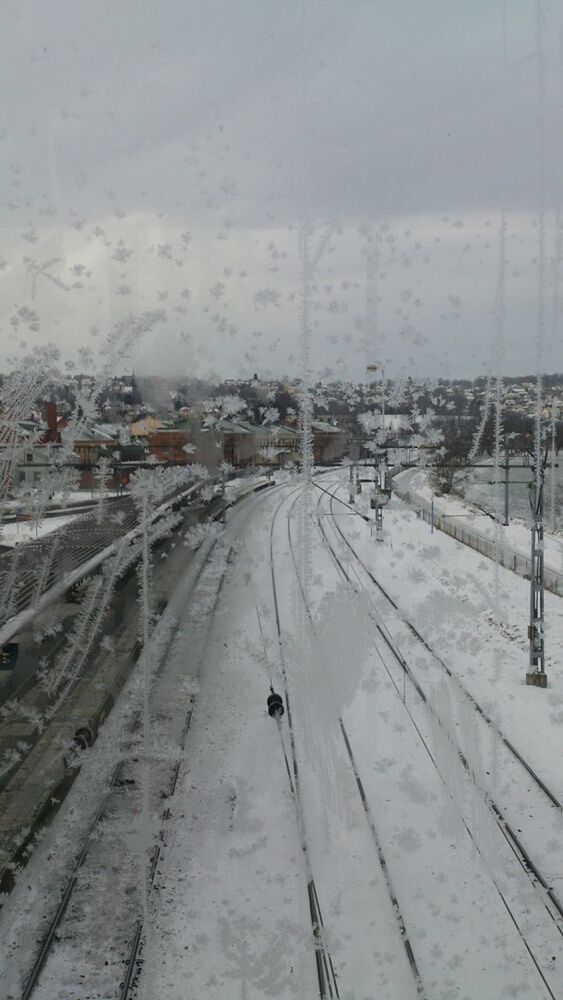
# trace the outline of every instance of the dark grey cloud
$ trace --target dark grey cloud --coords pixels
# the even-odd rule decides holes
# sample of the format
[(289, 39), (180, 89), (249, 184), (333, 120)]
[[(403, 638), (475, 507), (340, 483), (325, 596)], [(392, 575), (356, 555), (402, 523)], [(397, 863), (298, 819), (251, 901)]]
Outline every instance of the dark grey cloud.
[[(535, 351), (530, 332), (537, 325), (536, 272), (540, 147), (536, 2), (513, 0), (507, 7), (505, 68), (502, 23), (504, 0), (475, 0), (470, 4), (412, 0), (239, 0), (235, 5), (221, 0), (97, 0), (93, 2), (10, 0), (4, 4), (0, 67), (0, 186), (3, 305), (0, 328), (6, 343), (16, 307), (33, 305), (41, 318), (41, 336), (52, 335), (66, 345), (131, 308), (152, 308), (167, 294), (166, 343), (146, 347), (149, 362), (174, 368), (190, 339), (189, 364), (201, 349), (210, 363), (285, 365), (295, 350), (295, 292), (299, 269), (295, 228), (304, 205), (317, 225), (332, 217), (344, 226), (318, 274), (319, 284), (348, 283), (336, 299), (321, 299), (314, 332), (318, 357), (359, 373), (369, 352), (386, 350), (395, 366), (459, 366), (478, 371), (490, 356), (497, 266), (496, 239), (502, 198), (515, 236), (507, 243), (508, 367), (533, 367)], [(558, 319), (554, 213), (561, 200), (563, 76), (559, 48), (562, 6), (556, 1), (545, 7), (540, 53), (545, 71), (545, 202), (548, 209), (546, 307)], [(357, 228), (368, 220), (389, 225), (396, 236), (396, 250), (386, 243), (381, 256), (380, 313), (385, 329), (372, 334), (371, 348), (361, 327), (365, 277)], [(48, 278), (37, 282), (32, 304), (29, 271), (23, 260), (30, 255), (41, 264), (56, 258), (53, 274), (69, 285), (72, 267), (89, 269), (83, 288), (67, 292)], [(549, 320), (546, 368), (563, 367), (558, 324)], [(256, 316), (253, 292), (272, 285), (280, 291), (280, 304)], [(214, 301), (209, 289), (226, 279), (226, 305)], [(115, 256), (120, 240), (133, 249), (128, 261)], [(180, 238), (188, 229), (194, 238), (188, 249)], [(284, 256), (270, 257), (272, 240)], [(180, 295), (190, 286), (189, 307)], [(225, 324), (236, 327), (225, 342)], [(462, 304), (448, 308), (448, 295)]]

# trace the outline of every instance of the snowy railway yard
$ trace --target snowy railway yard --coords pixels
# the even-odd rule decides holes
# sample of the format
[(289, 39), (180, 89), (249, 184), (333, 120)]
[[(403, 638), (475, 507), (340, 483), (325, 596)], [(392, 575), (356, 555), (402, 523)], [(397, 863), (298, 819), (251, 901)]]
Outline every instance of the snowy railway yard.
[[(563, 998), (563, 773), (561, 768), (563, 611), (560, 597), (546, 594), (548, 689), (525, 687), (528, 645), (524, 628), (530, 587), (525, 580), (429, 527), (398, 499), (386, 509), (383, 542), (376, 542), (369, 524), (347, 507), (347, 484), (339, 470), (316, 476), (311, 493), (292, 481), (245, 499), (230, 511), (224, 531), (212, 529), (190, 560), (171, 553), (165, 606), (146, 656), (142, 653), (92, 748), (85, 750), (72, 788), (20, 871), (0, 913), (0, 995), (7, 1000), (92, 1000), (339, 997), (343, 1000)], [(267, 698), (273, 688), (284, 699), (284, 717), (268, 717)], [(143, 673), (153, 672), (148, 705)]]
[(0, 346), (0, 1000), (563, 1000), (563, 144), (561, 139), (563, 0), (472, 3), (344, 0), (285, 3), (129, 0), (101, 4), (6, 0), (2, 72), (10, 98), (1, 117)]

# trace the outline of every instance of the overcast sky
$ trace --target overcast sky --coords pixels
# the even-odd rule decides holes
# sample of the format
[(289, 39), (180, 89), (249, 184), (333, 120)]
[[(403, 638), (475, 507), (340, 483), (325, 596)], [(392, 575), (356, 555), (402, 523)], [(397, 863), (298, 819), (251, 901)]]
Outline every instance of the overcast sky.
[[(318, 264), (313, 293), (313, 358), (324, 377), (362, 377), (367, 363), (381, 363), (394, 375), (472, 376), (492, 369), (498, 338), (499, 224), (502, 203), (506, 204), (506, 323), (501, 366), (507, 374), (536, 370), (538, 327), (543, 327), (542, 368), (563, 371), (559, 280), (561, 240), (557, 222), (562, 178), (562, 0), (302, 0), (77, 0), (4, 0), (0, 49), (0, 197), (2, 224), (0, 231), (0, 363), (35, 344), (54, 342), (66, 353), (95, 345), (110, 326), (127, 315), (161, 308), (165, 314), (128, 360), (141, 372), (237, 375), (299, 373), (300, 223), (305, 212), (314, 228), (313, 247), (330, 235)], [(545, 205), (545, 266), (542, 310), (538, 298), (539, 215)]]

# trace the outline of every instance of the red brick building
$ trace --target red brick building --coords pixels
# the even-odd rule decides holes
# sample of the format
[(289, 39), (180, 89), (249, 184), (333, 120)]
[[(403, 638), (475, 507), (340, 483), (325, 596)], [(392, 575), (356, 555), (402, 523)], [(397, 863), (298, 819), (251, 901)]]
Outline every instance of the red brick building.
[(184, 450), (190, 439), (189, 431), (180, 429), (160, 429), (148, 435), (149, 454), (160, 463), (170, 463), (178, 465), (188, 465), (188, 453)]

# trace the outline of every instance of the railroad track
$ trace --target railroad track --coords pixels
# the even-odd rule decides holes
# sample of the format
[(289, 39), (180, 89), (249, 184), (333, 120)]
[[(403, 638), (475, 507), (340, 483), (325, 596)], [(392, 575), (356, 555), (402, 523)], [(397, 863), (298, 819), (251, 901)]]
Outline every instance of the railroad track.
[[(92, 846), (96, 841), (112, 800), (122, 781), (126, 760), (122, 759), (114, 768), (105, 794), (86, 832), (78, 855), (69, 874), (56, 910), (41, 937), (35, 961), (24, 983), (22, 1000), (30, 1000), (39, 985), (42, 972), (50, 956), (79, 880), (79, 876)], [(148, 874), (149, 892), (154, 884), (166, 839), (166, 833), (171, 814), (171, 803), (177, 787), (185, 744), (191, 724), (194, 702), (193, 697), (187, 709), (180, 736), (178, 755), (172, 769), (168, 786), (161, 789), (160, 797), (168, 803), (162, 813), (155, 849), (151, 856)], [(143, 969), (145, 939), (143, 921), (137, 920), (130, 940), (123, 979), (116, 988), (116, 995), (122, 1000), (128, 1000), (135, 994)], [(230, 547), (213, 600), (202, 653), (199, 661), (201, 665), (214, 616), (220, 599), (226, 576), (234, 554), (234, 546)], [(169, 651), (175, 641), (179, 624), (167, 638), (165, 646), (160, 651), (159, 664), (154, 674), (155, 679), (160, 679), (167, 664)], [(215, 547), (214, 540), (198, 569), (192, 586), (196, 587)], [(130, 735), (134, 735), (143, 724), (143, 713), (137, 710), (130, 724)], [(222, 513), (222, 508), (214, 512), (214, 519), (218, 519)], [(254, 503), (246, 516), (247, 521), (254, 509)]]
[[(285, 748), (279, 718), (278, 723), (291, 792), (294, 799), (296, 814), (307, 877), (307, 892), (311, 925), (315, 944), (315, 959), (320, 1000), (326, 1000), (340, 997), (336, 971), (326, 940), (321, 908), (313, 874), (310, 851), (307, 838), (302, 805), (299, 767), (297, 757), (295, 736), (282, 633), (277, 586), (274, 567), (273, 542), (276, 519), (283, 504), (288, 500), (284, 496), (274, 511), (270, 529), (270, 565), (277, 638), (290, 744), (289, 759)], [(297, 496), (292, 506), (299, 500), (299, 489), (296, 489)]]
[[(140, 525), (140, 514), (131, 495), (119, 498), (112, 498), (107, 512), (101, 517), (102, 505), (77, 515), (75, 520), (43, 538), (29, 541), (0, 555), (0, 573), (1, 593), (10, 596), (0, 609), (0, 624), (7, 623), (10, 618), (35, 605), (57, 582), (101, 553), (110, 545)], [(166, 503), (172, 506), (183, 503), (204, 484), (198, 481), (192, 487), (178, 486), (167, 498)]]
[[(40, 980), (41, 974), (49, 957), (78, 881), (78, 877), (107, 813), (111, 801), (122, 780), (126, 759), (122, 758), (116, 765), (111, 775), (105, 795), (85, 835), (80, 852), (73, 866), (57, 908), (42, 937), (34, 964), (24, 984), (21, 1000), (30, 1000)], [(138, 922), (134, 934), (131, 951), (127, 964), (126, 977), (131, 985), (139, 970), (139, 952), (142, 941), (142, 922)], [(181, 735), (179, 756), (173, 768), (169, 789), (164, 790), (163, 798), (169, 799), (175, 792), (183, 749), (192, 716), (193, 704), (189, 705)], [(165, 827), (170, 815), (169, 805), (162, 815), (157, 847), (151, 860), (150, 882), (152, 886), (165, 835)], [(159, 665), (154, 673), (155, 680), (161, 677), (169, 651), (175, 639), (176, 632), (172, 632), (161, 652)], [(143, 713), (139, 710), (134, 713), (129, 726), (129, 733), (131, 740), (142, 726)], [(208, 555), (199, 568), (194, 584), (196, 586), (214, 547), (212, 546)]]
[[(138, 919), (126, 963), (125, 977), (119, 988), (119, 1000), (130, 1000), (134, 995), (142, 973), (143, 953), (144, 948), (143, 921)], [(208, 645), (216, 612), (221, 598), (227, 574), (235, 554), (234, 544), (227, 553), (225, 567), (221, 575), (213, 603), (209, 612), (207, 629), (199, 661), (198, 674), (201, 669)], [(165, 840), (166, 827), (171, 815), (171, 808), (169, 804), (164, 812), (162, 824), (159, 833), (158, 843), (151, 862), (149, 874), (149, 885), (151, 889), (154, 884)], [(187, 714), (180, 742), (180, 752), (173, 771), (171, 785), (167, 797), (170, 802), (176, 790), (185, 744), (191, 723), (194, 705), (192, 704)], [(240, 498), (245, 499), (252, 490), (244, 490)], [(254, 509), (253, 505), (243, 523), (249, 519)], [(215, 516), (217, 520), (223, 515), (221, 510)], [(226, 507), (233, 506), (231, 501)]]
[[(404, 916), (392, 880), (385, 854), (375, 821), (374, 815), (369, 803), (353, 751), (350, 738), (342, 718), (339, 718), (339, 725), (346, 753), (350, 762), (355, 781), (383, 877), (397, 926), (417, 993), (421, 1000), (425, 1000), (427, 995), (415, 955), (411, 945)], [(289, 547), (306, 615), (314, 634), (315, 630), (313, 618), (300, 574), (298, 560), (296, 555), (291, 532), (291, 513), (299, 499), (299, 495), (290, 508), (287, 519)], [(281, 662), (283, 666), (283, 646), (273, 560), (273, 523), (270, 548), (275, 611)], [(286, 701), (288, 709), (288, 724), (291, 719), (288, 699), (286, 670), (283, 668)], [(293, 736), (292, 743), (295, 766), (296, 762)], [(328, 995), (321, 990), (321, 997)]]
[[(493, 797), (480, 787), (468, 761), (458, 745), (452, 744), (453, 748), (466, 772), (495, 818), (496, 825), (520, 867), (536, 891), (540, 891), (540, 901), (559, 935), (563, 936), (563, 905), (529, 853)], [(402, 620), (451, 678), (460, 683), (441, 658), (437, 656), (427, 642), (406, 618), (403, 613), (355, 550), (335, 520), (331, 519), (336, 536), (344, 542), (371, 581), (386, 598), (395, 610), (399, 611)], [(389, 631), (373, 613), (368, 611), (377, 631), (399, 666), (404, 678), (408, 678), (421, 701), (431, 713), (435, 710), (412, 668), (396, 645)], [(494, 885), (550, 997), (556, 998), (542, 970), (540, 961), (530, 945), (514, 913), (497, 881), (491, 876)], [(317, 516), (317, 523), (322, 539), (343, 579), (357, 592), (360, 588), (331, 544), (321, 518)], [(380, 656), (387, 674), (434, 766), (440, 775), (440, 770), (395, 678), (385, 662), (384, 658)], [(557, 798), (522, 757), (519, 753), (515, 751), (514, 758), (535, 781), (537, 787), (552, 809), (562, 810)], [(513, 752), (513, 747), (466, 689), (461, 685), (462, 689), (485, 722), (490, 724), (509, 752)], [(480, 855), (480, 849), (466, 821), (462, 818), (466, 830)], [(323, 498), (320, 494), (317, 506), (318, 515)], [(301, 593), (304, 597), (303, 588), (300, 580)], [(331, 502), (331, 514), (333, 510), (333, 498)]]
[[(87, 855), (94, 837), (106, 813), (111, 798), (119, 784), (125, 763), (124, 758), (116, 766), (111, 776), (106, 793), (89, 827), (81, 850), (75, 862), (69, 879), (65, 887), (55, 913), (40, 944), (39, 950), (32, 968), (24, 983), (20, 1000), (30, 1000), (40, 979), (41, 973), (49, 956), (58, 931), (68, 907), (72, 895), (76, 886), (79, 874)], [(141, 725), (141, 713), (137, 712), (133, 718), (129, 728), (132, 737)]]
[[(545, 783), (493, 720), (490, 715), (465, 686), (428, 642), (413, 623), (408, 619), (403, 610), (388, 592), (361, 558), (348, 539), (337, 522), (333, 521), (334, 526), (341, 540), (345, 544), (362, 568), (365, 573), (395, 611), (400, 615), (401, 619), (415, 638), (421, 643), (450, 679), (454, 681), (474, 708), (484, 721), (495, 733), (512, 755), (522, 766), (533, 781), (542, 791), (556, 808), (563, 812), (563, 804), (556, 794)], [(331, 514), (334, 514), (333, 504), (334, 496), (331, 502)]]
[[(17, 772), (23, 768), (41, 739), (47, 738), (49, 727), (58, 725), (60, 710), (64, 707), (63, 729), (68, 729), (65, 720), (69, 713), (64, 706), (80, 682), (85, 682), (85, 675), (90, 668), (87, 658), (99, 642), (101, 629), (106, 619), (115, 609), (115, 592), (130, 575), (141, 555), (141, 541), (132, 543), (125, 538), (112, 557), (105, 585), (100, 588), (99, 578), (93, 577), (93, 593), (86, 596), (85, 603), (78, 611), (77, 621), (87, 611), (86, 634), (71, 632), (63, 637), (50, 652), (51, 661), (62, 644), (67, 643), (62, 660), (73, 670), (70, 679), (58, 690), (49, 695), (40, 687), (36, 673), (23, 681), (1, 708), (0, 717), (4, 722), (1, 729), (4, 747), (0, 760), (0, 795), (6, 795), (13, 779), (19, 780)], [(96, 704), (89, 703), (85, 717), (77, 719), (77, 728), (86, 721), (86, 715), (97, 718), (99, 709), (104, 717), (116, 698), (132, 667), (129, 657), (124, 669), (116, 672), (110, 686), (108, 698), (100, 698)], [(45, 820), (45, 809), (41, 806), (37, 817), (30, 817), (25, 838), (18, 840), (17, 849), (11, 861), (18, 864), (25, 863), (28, 848)], [(51, 785), (51, 791), (45, 786), (43, 798), (45, 802), (56, 799), (60, 805), (72, 784), (63, 768), (57, 766), (57, 778)], [(154, 524), (151, 545), (155, 547), (183, 520), (180, 513), (169, 513)], [(0, 889), (10, 891), (14, 883), (10, 868), (3, 861), (0, 865)], [(219, 499), (215, 504), (211, 503), (210, 520), (219, 520), (225, 504)], [(184, 505), (187, 495), (199, 488), (198, 484), (190, 490), (182, 492), (166, 503)], [(92, 604), (92, 615), (85, 606), (87, 600)], [(246, 495), (253, 487), (241, 490), (241, 497)], [(49, 816), (53, 816), (56, 809), (50, 809)], [(231, 507), (233, 500), (225, 505)], [(13, 718), (9, 714), (13, 707)]]
[[(143, 953), (145, 944), (143, 921), (138, 919), (126, 963), (125, 978), (119, 987), (119, 1000), (129, 1000), (133, 996), (142, 974)], [(225, 567), (220, 577), (218, 587), (209, 613), (207, 629), (202, 652), (199, 659), (198, 674), (204, 659), (215, 616), (220, 600), (225, 582), (234, 554), (234, 545), (227, 552)], [(180, 739), (180, 751), (173, 769), (171, 781), (166, 797), (169, 803), (175, 794), (186, 741), (193, 715), (194, 703), (192, 702), (186, 716)], [(148, 881), (150, 890), (154, 884), (165, 841), (166, 830), (171, 814), (170, 803), (164, 811), (158, 837), (158, 843), (151, 859)]]
[[(102, 590), (95, 620), (89, 615), (86, 620), (90, 630), (80, 643), (80, 636), (70, 636), (72, 644), (67, 646), (65, 657), (72, 657), (73, 676), (62, 691), (51, 698), (36, 684), (23, 683), (24, 701), (22, 706), (17, 706), (13, 722), (6, 716), (11, 704), (3, 705), (4, 724), (2, 730), (6, 746), (12, 733), (14, 740), (22, 740), (18, 733), (25, 732), (25, 745), (17, 741), (13, 760), (3, 767), (0, 782), (0, 798), (3, 810), (1, 829), (3, 856), (0, 865), (0, 888), (9, 892), (14, 887), (13, 866), (19, 867), (25, 864), (29, 855), (29, 849), (42, 826), (55, 815), (74, 782), (78, 771), (65, 768), (63, 746), (57, 747), (57, 741), (63, 740), (70, 747), (74, 732), (94, 718), (98, 727), (112, 707), (133, 666), (136, 652), (136, 625), (124, 630), (117, 640), (122, 663), (111, 667), (106, 654), (86, 660), (100, 638), (100, 631), (115, 595), (114, 588), (121, 570), (130, 568), (131, 556), (125, 550), (123, 562), (116, 556), (116, 563), (107, 586)], [(26, 797), (26, 785), (34, 782), (33, 763), (42, 773), (41, 795), (30, 812), (26, 802), (26, 820), (19, 823), (23, 833), (17, 832), (15, 823)], [(92, 688), (92, 676), (101, 687)], [(137, 559), (141, 552), (134, 548), (133, 557)]]
[[(476, 699), (431, 646), (388, 593), (351, 544), (338, 523), (331, 520), (335, 530), (371, 581), (400, 616), (402, 621), (445, 673), (458, 687), (481, 718), (491, 729), (517, 763), (521, 766), (551, 807), (563, 814), (563, 806), (556, 794), (552, 791), (515, 747)], [(535, 862), (491, 795), (486, 793), (487, 802), (501, 825), (504, 834), (517, 851), (522, 867), (531, 873), (551, 901), (559, 916), (563, 919), (563, 904)], [(428, 697), (413, 670), (393, 641), (388, 629), (376, 620), (377, 630), (423, 701), (428, 705)], [(319, 529), (340, 571), (350, 585), (354, 584), (344, 565), (335, 552), (328, 539), (322, 522), (318, 519)], [(465, 755), (456, 747), (461, 761), (466, 771), (475, 779)], [(563, 928), (557, 923), (559, 932), (563, 935)]]

